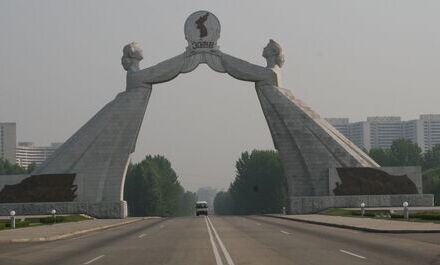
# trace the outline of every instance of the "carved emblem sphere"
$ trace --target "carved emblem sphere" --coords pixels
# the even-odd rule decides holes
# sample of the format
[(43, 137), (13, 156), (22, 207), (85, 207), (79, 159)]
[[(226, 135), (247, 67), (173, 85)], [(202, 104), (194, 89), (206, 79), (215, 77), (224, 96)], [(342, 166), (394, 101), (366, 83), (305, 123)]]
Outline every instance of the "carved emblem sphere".
[(221, 31), (220, 23), (216, 16), (208, 11), (198, 11), (191, 14), (187, 19), (185, 23), (184, 29), (185, 37), (188, 42), (188, 49), (193, 50), (207, 50), (218, 49), (217, 42), (220, 36), (220, 29)]

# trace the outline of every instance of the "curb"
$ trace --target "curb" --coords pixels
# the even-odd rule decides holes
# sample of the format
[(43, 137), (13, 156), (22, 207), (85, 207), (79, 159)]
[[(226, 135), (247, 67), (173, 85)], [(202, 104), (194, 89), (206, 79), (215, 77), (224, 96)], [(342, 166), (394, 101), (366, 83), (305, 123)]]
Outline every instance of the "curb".
[(146, 218), (141, 218), (124, 222), (113, 224), (82, 230), (70, 233), (54, 236), (49, 237), (31, 238), (16, 239), (4, 240), (0, 240), (0, 243), (19, 243), (40, 242), (46, 242), (59, 240), (69, 238), (74, 236), (81, 235), (92, 232), (99, 231), (124, 225), (130, 224), (150, 219), (161, 218), (159, 217), (144, 217)]
[(289, 217), (279, 216), (275, 215), (265, 214), (263, 216), (281, 219), (300, 222), (312, 224), (321, 225), (340, 228), (347, 229), (355, 230), (373, 233), (385, 233), (400, 234), (421, 233), (440, 233), (440, 230), (387, 230), (377, 229), (362, 227), (346, 225), (330, 223), (308, 220), (300, 219)]

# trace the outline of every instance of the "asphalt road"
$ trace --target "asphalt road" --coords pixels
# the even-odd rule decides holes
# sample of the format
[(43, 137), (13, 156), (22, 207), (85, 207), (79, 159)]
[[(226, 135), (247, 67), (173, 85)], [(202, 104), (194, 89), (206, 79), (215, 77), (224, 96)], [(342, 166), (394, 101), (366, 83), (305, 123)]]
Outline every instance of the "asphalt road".
[(367, 264), (383, 264), (440, 265), (440, 234), (376, 234), (264, 217), (250, 216), (246, 217), (234, 216), (227, 217), (211, 216), (209, 218), (199, 217), (152, 219), (64, 240), (42, 243), (0, 244), (0, 265), (49, 264), (62, 265), (73, 264), (112, 265), (139, 264), (228, 265), (251, 264), (307, 264), (346, 265)]

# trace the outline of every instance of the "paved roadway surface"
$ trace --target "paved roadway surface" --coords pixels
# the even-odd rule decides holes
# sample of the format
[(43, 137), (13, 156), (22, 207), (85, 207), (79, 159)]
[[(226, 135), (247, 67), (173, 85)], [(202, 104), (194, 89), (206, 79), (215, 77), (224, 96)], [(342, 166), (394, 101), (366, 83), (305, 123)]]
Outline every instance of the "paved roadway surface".
[(440, 265), (440, 234), (377, 234), (296, 222), (267, 217), (247, 216), (249, 217), (231, 216), (227, 217), (211, 216), (209, 218), (195, 217), (160, 219), (152, 219), (63, 240), (41, 243), (18, 243), (0, 244), (0, 265), (48, 264), (63, 265), (72, 264), (99, 265), (108, 264), (129, 265), (152, 264), (213, 265), (266, 264), (270, 265), (297, 264), (353, 265), (360, 264), (383, 264)]

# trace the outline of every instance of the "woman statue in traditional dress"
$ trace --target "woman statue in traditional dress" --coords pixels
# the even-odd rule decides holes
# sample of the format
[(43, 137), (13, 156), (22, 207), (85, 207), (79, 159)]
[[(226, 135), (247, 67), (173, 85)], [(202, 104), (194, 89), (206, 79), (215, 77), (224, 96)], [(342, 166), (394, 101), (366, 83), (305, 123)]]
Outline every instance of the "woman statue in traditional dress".
[(127, 72), (127, 82), (125, 91), (118, 94), (115, 99), (107, 104), (59, 148), (52, 157), (36, 170), (35, 174), (71, 173), (76, 174), (74, 184), (78, 186), (75, 201), (101, 202), (99, 201), (116, 202), (122, 201), (124, 180), (130, 156), (134, 152), (138, 135), (144, 116), (152, 90), (152, 85), (168, 81), (174, 78), (179, 74), (184, 62), (184, 54), (172, 58), (154, 66), (144, 69), (140, 69), (139, 64), (143, 57), (142, 51), (137, 43), (133, 42), (123, 47), (122, 65)]

